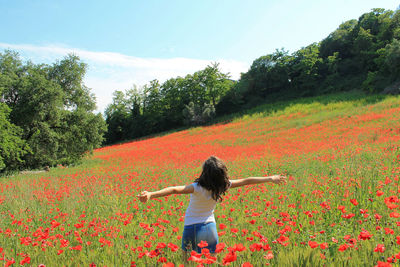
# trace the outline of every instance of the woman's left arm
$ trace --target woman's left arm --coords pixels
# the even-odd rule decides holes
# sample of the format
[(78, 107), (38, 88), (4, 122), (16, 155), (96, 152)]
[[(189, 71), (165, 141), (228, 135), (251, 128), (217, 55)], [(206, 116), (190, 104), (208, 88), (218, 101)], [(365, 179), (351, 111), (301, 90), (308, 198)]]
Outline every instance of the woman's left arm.
[(156, 191), (152, 192), (144, 191), (139, 195), (137, 195), (140, 201), (144, 203), (151, 199), (167, 196), (174, 194), (189, 194), (194, 192), (194, 188), (192, 184), (184, 186), (177, 186), (169, 187)]

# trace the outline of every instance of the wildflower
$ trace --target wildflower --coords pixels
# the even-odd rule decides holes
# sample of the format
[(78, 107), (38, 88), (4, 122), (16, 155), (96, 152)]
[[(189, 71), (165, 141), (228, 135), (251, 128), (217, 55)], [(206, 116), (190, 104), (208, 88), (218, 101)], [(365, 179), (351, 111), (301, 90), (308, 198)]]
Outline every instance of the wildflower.
[(246, 250), (246, 247), (242, 245), (244, 244), (239, 243), (240, 244), (236, 244), (231, 248), (230, 249), (234, 251), (240, 252)]
[(328, 244), (325, 242), (323, 243), (321, 243), (320, 246), (321, 249), (327, 249), (328, 248)]
[(264, 258), (268, 260), (272, 259), (273, 257), (274, 259), (274, 256), (272, 252), (270, 250), (265, 256), (264, 254)]
[(170, 248), (172, 252), (176, 252), (179, 248), (176, 244), (170, 243), (168, 243), (168, 248)]
[(158, 249), (162, 249), (166, 247), (166, 244), (162, 242), (159, 242), (156, 247)]
[(20, 262), (20, 265), (23, 265), (27, 263), (29, 264), (31, 262), (31, 258), (29, 256), (25, 256), (24, 259), (23, 258)]
[(367, 239), (369, 240), (372, 236), (372, 234), (371, 234), (367, 231), (366, 230), (362, 230), (358, 237), (359, 240), (367, 240)]
[(377, 263), (378, 264), (374, 266), (377, 267), (390, 267), (393, 265), (389, 264), (391, 263), (378, 261)]
[(399, 218), (400, 217), (400, 213), (396, 212), (391, 212), (389, 216), (393, 218)]
[(350, 202), (355, 206), (357, 206), (359, 204), (356, 199), (350, 199)]
[(319, 246), (319, 244), (317, 242), (313, 241), (308, 241), (308, 245), (312, 248), (315, 248)]
[(165, 257), (161, 257), (156, 261), (159, 262), (163, 263), (167, 262), (167, 259)]
[(216, 246), (215, 254), (216, 253), (218, 253), (224, 250), (225, 246), (226, 246), (225, 243), (218, 243)]
[(383, 253), (385, 250), (385, 246), (382, 244), (377, 244), (376, 248), (375, 246), (374, 252), (379, 252)]
[(76, 245), (78, 246), (70, 247), (70, 250), (76, 250), (81, 251), (82, 250), (82, 246), (80, 245)]
[(383, 195), (385, 193), (383, 191), (379, 190), (378, 191), (377, 189), (376, 194), (378, 197)]
[(236, 228), (231, 228), (230, 232), (231, 231), (233, 233), (237, 233), (239, 230)]
[(254, 243), (252, 244), (251, 244), (249, 248), (251, 249), (249, 250), (253, 252), (255, 251), (259, 251), (263, 248), (263, 244), (261, 243)]
[(199, 244), (196, 244), (201, 248), (203, 248), (208, 246), (208, 243), (207, 242), (202, 240)]
[(223, 259), (223, 265), (226, 265), (232, 262), (236, 261), (237, 257), (236, 253), (234, 252), (236, 251), (229, 251), (228, 254), (227, 253)]
[(393, 235), (394, 234), (394, 230), (390, 228), (384, 228), (385, 232), (386, 235), (390, 234)]

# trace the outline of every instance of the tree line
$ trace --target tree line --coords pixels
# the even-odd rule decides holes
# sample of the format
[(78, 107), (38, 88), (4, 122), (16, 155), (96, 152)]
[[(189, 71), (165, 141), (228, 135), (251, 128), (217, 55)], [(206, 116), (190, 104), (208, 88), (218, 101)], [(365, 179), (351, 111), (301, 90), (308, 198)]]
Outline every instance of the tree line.
[(238, 81), (231, 80), (229, 74), (221, 72), (218, 63), (214, 63), (201, 70), (183, 77), (172, 78), (162, 83), (156, 79), (141, 87), (136, 87), (123, 91), (115, 91), (111, 102), (104, 111), (104, 118), (99, 114), (94, 114), (95, 106), (95, 98), (83, 82), (87, 66), (77, 56), (69, 55), (62, 60), (50, 65), (44, 64), (23, 63), (16, 52), (8, 51), (0, 54), (0, 171), (75, 163), (87, 152), (103, 144), (111, 144), (185, 126), (202, 125), (211, 122), (214, 117), (241, 111), (259, 104), (278, 100), (320, 95), (335, 92), (361, 89), (369, 93), (379, 93), (392, 84), (400, 85), (400, 10), (374, 9), (358, 18), (344, 22), (324, 39), (317, 43), (313, 43), (290, 54), (286, 49), (278, 49), (274, 52), (255, 59), (247, 72), (243, 73)]
[(313, 43), (291, 54), (282, 49), (254, 60), (248, 72), (242, 74), (240, 79), (221, 101), (217, 109), (217, 113), (222, 114), (248, 107), (261, 102), (298, 97), (312, 96), (341, 91), (360, 89), (370, 93), (377, 93), (400, 79), (400, 10), (394, 11), (374, 8), (371, 12), (363, 14), (358, 20), (353, 19), (342, 23), (338, 28), (319, 43)]
[(234, 82), (229, 79), (228, 75), (221, 72), (218, 64), (215, 63), (208, 66), (204, 69), (188, 75), (184, 77), (171, 78), (161, 84), (158, 80), (154, 80), (141, 88), (135, 87), (125, 91), (115, 91), (113, 94), (113, 99), (111, 104), (106, 107), (105, 114), (106, 122), (108, 126), (108, 131), (106, 134), (106, 143), (113, 143), (125, 140), (139, 137), (187, 125), (201, 125), (211, 120), (215, 115), (215, 107), (220, 101), (223, 96), (231, 89)]
[(382, 9), (375, 9), (364, 14), (357, 20), (353, 19), (343, 23), (333, 32), (320, 42), (311, 44), (298, 50), (291, 54), (283, 49), (278, 49), (274, 52), (254, 60), (249, 70), (242, 74), (238, 81), (229, 80), (229, 75), (221, 72), (216, 63), (202, 70), (184, 77), (172, 78), (161, 84), (156, 79), (141, 88), (135, 87), (124, 92), (115, 91), (112, 102), (106, 109), (105, 116), (108, 127), (105, 143), (113, 143), (131, 139), (187, 125), (199, 125), (209, 122), (214, 116), (228, 114), (252, 107), (258, 104), (285, 99), (312, 96), (342, 91), (361, 89), (369, 93), (377, 93), (400, 79), (400, 12)]

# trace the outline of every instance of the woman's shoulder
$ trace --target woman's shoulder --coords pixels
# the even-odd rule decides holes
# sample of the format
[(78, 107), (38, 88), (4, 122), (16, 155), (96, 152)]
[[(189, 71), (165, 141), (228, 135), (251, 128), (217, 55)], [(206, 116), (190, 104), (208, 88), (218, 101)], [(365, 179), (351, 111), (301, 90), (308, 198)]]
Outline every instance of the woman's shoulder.
[(191, 184), (194, 188), (194, 190), (195, 192), (200, 190), (201, 186), (201, 184), (200, 186), (198, 182), (194, 182)]
[(209, 191), (197, 182), (195, 182), (192, 184), (194, 188), (194, 192), (196, 193), (200, 192), (198, 193), (203, 193), (203, 195), (206, 191), (207, 192)]

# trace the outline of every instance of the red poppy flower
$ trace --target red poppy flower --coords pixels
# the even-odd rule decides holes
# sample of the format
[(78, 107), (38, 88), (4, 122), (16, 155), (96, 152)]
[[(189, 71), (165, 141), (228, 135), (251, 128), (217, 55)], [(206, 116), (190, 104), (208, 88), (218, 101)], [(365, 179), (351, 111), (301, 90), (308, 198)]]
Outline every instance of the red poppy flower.
[(208, 243), (207, 242), (202, 240), (201, 242), (197, 244), (200, 248), (203, 248), (208, 246)]
[(308, 241), (308, 245), (312, 248), (315, 248), (319, 246), (319, 244), (317, 242), (313, 241)]
[(223, 265), (226, 265), (232, 262), (236, 261), (237, 257), (236, 252), (234, 251), (229, 251), (225, 256), (222, 261)]
[(371, 238), (372, 237), (372, 233), (371, 235), (368, 231), (365, 230), (362, 230), (358, 237), (359, 240), (366, 240)]
[(374, 252), (379, 252), (383, 253), (385, 250), (385, 246), (382, 244), (377, 244), (376, 248), (375, 246)]

